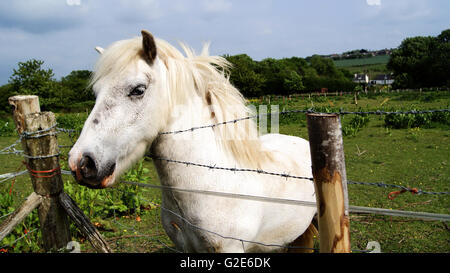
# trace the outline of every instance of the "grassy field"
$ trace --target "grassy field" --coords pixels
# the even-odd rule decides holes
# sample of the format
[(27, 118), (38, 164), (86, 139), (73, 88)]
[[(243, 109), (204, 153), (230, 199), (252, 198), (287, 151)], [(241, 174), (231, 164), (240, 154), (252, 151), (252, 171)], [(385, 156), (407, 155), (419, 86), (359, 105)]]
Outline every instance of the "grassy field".
[(361, 66), (379, 64), (387, 64), (389, 60), (390, 56), (388, 55), (378, 55), (380, 56), (375, 56), (367, 58), (348, 59), (338, 60), (333, 61), (336, 66), (339, 67), (348, 67)]
[[(379, 182), (417, 188), (434, 192), (450, 191), (450, 125), (435, 124), (426, 128), (385, 129), (383, 116), (370, 116), (368, 124), (355, 134), (343, 137), (348, 181)], [(67, 190), (85, 211), (109, 242), (115, 252), (172, 252), (173, 245), (167, 237), (161, 225), (159, 216), (160, 212), (161, 196), (158, 189), (134, 188), (124, 185), (117, 188), (92, 192), (73, 183), (71, 176), (63, 176)], [(382, 252), (394, 253), (427, 252), (450, 252), (450, 233), (447, 223), (436, 221), (425, 221), (409, 218), (352, 214), (350, 225), (352, 249), (365, 249), (368, 241), (379, 241)], [(313, 107), (341, 108), (346, 110), (403, 109), (441, 109), (450, 107), (450, 91), (437, 93), (395, 93), (360, 97), (356, 106), (352, 96), (332, 97), (314, 97), (310, 99), (295, 98), (289, 101), (272, 99), (271, 104), (280, 105), (280, 109), (302, 109)], [(388, 193), (396, 189), (374, 187), (359, 185), (349, 185), (349, 199), (350, 205), (450, 214), (450, 195), (415, 195), (404, 193), (391, 200), (387, 198)], [(14, 200), (11, 211), (32, 191), (28, 176), (25, 175), (17, 178), (13, 186), (10, 180), (0, 184), (0, 194), (13, 196)], [(125, 175), (124, 179), (138, 181), (158, 185), (159, 181), (150, 158), (146, 159)], [(280, 133), (308, 138), (305, 116), (301, 114), (280, 118)], [(0, 155), (0, 174), (24, 169), (21, 156)], [(39, 236), (36, 231), (34, 236), (14, 248), (6, 247), (7, 251), (40, 251), (38, 242)], [(93, 252), (92, 248), (73, 227), (74, 239), (81, 243), (82, 252)], [(130, 196), (122, 192), (128, 192), (139, 198), (140, 203), (132, 202), (134, 209), (127, 209), (122, 206), (130, 201)], [(0, 149), (15, 142), (17, 137), (0, 137)], [(24, 230), (30, 231), (37, 223), (30, 221), (18, 228), (16, 237)], [(59, 138), (60, 145), (68, 145), (72, 141), (62, 133)], [(352, 116), (344, 116), (342, 122), (344, 127), (351, 123)], [(63, 169), (67, 169), (66, 157), (62, 156), (61, 162)], [(266, 104), (264, 100), (256, 104)], [(2, 240), (0, 248), (6, 243)]]
[(369, 58), (358, 59), (338, 60), (334, 61), (336, 67), (340, 68), (344, 68), (348, 70), (353, 74), (360, 74), (364, 73), (368, 74), (370, 79), (374, 79), (377, 75), (381, 74), (390, 73), (386, 66), (389, 60), (390, 56), (388, 55), (383, 55), (381, 56), (376, 56)]

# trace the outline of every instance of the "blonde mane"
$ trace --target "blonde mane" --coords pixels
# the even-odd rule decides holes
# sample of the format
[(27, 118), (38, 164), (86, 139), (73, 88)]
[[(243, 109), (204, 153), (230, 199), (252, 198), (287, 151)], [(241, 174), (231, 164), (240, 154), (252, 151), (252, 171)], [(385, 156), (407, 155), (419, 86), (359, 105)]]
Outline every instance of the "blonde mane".
[[(246, 101), (242, 94), (231, 84), (227, 75), (231, 64), (223, 57), (209, 55), (209, 44), (204, 45), (201, 54), (197, 55), (192, 49), (181, 43), (185, 56), (177, 49), (162, 39), (155, 39), (159, 59), (166, 65), (168, 72), (167, 78), (170, 90), (170, 100), (169, 105), (185, 104), (196, 93), (210, 107), (213, 123), (218, 123), (255, 115), (246, 105)], [(246, 167), (261, 168), (264, 162), (272, 161), (271, 153), (263, 150), (255, 123), (251, 118), (250, 119), (213, 127), (217, 140), (221, 143), (224, 150), (234, 157), (239, 164)], [(142, 57), (142, 37), (137, 37), (132, 39), (119, 41), (114, 43), (104, 51), (96, 65), (90, 84), (94, 85), (99, 79), (104, 79), (122, 73), (126, 67), (135, 64), (138, 59)], [(195, 126), (210, 125), (208, 124), (199, 124)]]

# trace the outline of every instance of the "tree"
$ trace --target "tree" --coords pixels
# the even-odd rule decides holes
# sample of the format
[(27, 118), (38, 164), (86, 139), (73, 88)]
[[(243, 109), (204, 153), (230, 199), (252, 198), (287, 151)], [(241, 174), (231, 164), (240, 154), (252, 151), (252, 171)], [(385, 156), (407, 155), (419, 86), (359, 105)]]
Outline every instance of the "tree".
[(439, 36), (435, 37), (428, 36), (428, 37), (417, 36), (417, 37), (406, 38), (396, 50), (394, 50), (387, 65), (388, 69), (393, 71), (395, 78), (394, 87), (401, 88), (414, 88), (440, 86), (449, 85), (448, 75), (450, 74), (450, 29), (442, 32)]
[(230, 80), (236, 88), (238, 88), (243, 95), (249, 97), (255, 97), (263, 95), (263, 88), (265, 83), (265, 79), (262, 76), (255, 72), (256, 64), (248, 55), (244, 54), (232, 56), (224, 56), (233, 66), (231, 70)]
[(72, 102), (94, 101), (95, 97), (93, 93), (92, 88), (88, 87), (92, 72), (87, 70), (74, 70), (70, 74), (66, 76), (61, 78), (61, 83), (63, 87), (67, 89), (65, 96), (69, 97)]
[(0, 113), (1, 115), (6, 114), (10, 114), (10, 106), (8, 102), (8, 98), (17, 94), (14, 91), (11, 84), (6, 84), (2, 86), (0, 86)]
[(42, 66), (44, 62), (40, 60), (31, 59), (31, 60), (24, 62), (18, 62), (18, 68), (13, 70), (13, 74), (10, 78), (9, 82), (12, 86), (13, 90), (18, 94), (22, 94), (37, 95), (44, 97), (50, 97), (51, 93), (51, 89), (54, 83), (54, 75), (52, 69), (43, 69)]
[(289, 74), (285, 79), (284, 77), (284, 89), (289, 93), (295, 93), (299, 91), (304, 89), (303, 83), (302, 81), (302, 77), (296, 73), (297, 72), (291, 70)]

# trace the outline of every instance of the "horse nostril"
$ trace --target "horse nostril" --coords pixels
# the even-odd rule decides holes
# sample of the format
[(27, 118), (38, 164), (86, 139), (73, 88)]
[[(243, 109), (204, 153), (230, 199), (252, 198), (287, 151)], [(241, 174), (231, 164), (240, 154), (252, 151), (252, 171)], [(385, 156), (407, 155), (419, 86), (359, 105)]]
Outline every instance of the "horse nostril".
[(90, 155), (86, 154), (84, 154), (79, 163), (79, 168), (83, 178), (88, 179), (96, 178), (97, 176), (97, 168), (94, 160)]

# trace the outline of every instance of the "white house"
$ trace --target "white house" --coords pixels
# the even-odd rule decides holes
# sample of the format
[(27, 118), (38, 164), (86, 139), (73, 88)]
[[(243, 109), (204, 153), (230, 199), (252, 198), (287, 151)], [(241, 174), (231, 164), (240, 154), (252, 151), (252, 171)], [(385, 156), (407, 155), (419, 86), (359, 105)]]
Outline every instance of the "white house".
[(353, 82), (360, 83), (365, 83), (365, 84), (369, 83), (369, 78), (368, 74), (354, 74)]
[(371, 82), (372, 84), (379, 85), (392, 85), (393, 81), (394, 83), (393, 75), (391, 74), (379, 74), (381, 75), (377, 75)]

